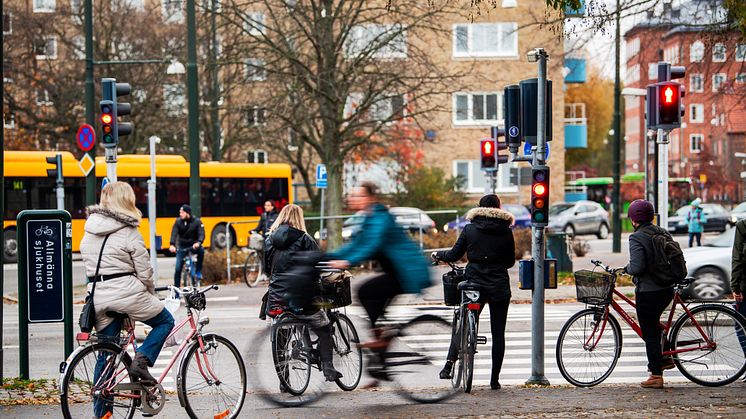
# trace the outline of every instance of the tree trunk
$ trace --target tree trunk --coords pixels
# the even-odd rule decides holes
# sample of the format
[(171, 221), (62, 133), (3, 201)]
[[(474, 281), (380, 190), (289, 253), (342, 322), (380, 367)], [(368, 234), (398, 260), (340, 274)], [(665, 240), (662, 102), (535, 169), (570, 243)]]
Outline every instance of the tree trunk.
[[(341, 215), (343, 206), (343, 161), (340, 155), (331, 155), (326, 162), (328, 187), (325, 196), (325, 211), (327, 216)], [(333, 219), (331, 220), (325, 220), (325, 225), (327, 232), (327, 251), (337, 249), (342, 243), (341, 233), (342, 219)]]

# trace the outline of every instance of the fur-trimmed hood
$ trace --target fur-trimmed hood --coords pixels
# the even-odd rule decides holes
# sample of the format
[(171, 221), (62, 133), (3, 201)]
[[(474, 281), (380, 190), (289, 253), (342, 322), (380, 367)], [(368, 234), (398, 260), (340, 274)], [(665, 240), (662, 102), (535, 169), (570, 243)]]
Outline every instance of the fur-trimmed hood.
[(465, 218), (473, 221), (477, 217), (481, 217), (492, 218), (501, 220), (508, 221), (511, 226), (515, 222), (514, 217), (511, 213), (498, 208), (477, 207), (468, 211)]
[(138, 228), (140, 220), (129, 215), (113, 211), (109, 209), (105, 208), (100, 205), (95, 205), (87, 208), (86, 210), (88, 218), (85, 224), (85, 231), (92, 234), (99, 235), (104, 235), (112, 233), (126, 227)]

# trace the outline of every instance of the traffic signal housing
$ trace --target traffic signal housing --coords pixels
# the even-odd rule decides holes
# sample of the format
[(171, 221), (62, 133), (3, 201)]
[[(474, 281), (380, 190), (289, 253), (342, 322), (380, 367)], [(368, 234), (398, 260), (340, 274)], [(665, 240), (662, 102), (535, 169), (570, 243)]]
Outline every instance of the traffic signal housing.
[(481, 170), (486, 171), (493, 171), (497, 170), (497, 154), (496, 145), (497, 141), (492, 138), (486, 138), (481, 140), (480, 144), (481, 164)]
[(115, 147), (117, 143), (114, 132), (115, 132), (117, 124), (114, 102), (109, 100), (102, 100), (100, 102), (101, 118), (102, 142), (105, 147)]
[(117, 83), (115, 79), (111, 78), (102, 78), (103, 99), (100, 103), (102, 128), (102, 141), (105, 147), (110, 148), (118, 147), (119, 137), (131, 134), (133, 130), (133, 124), (129, 122), (120, 122), (117, 118), (131, 114), (131, 103), (118, 102), (118, 97), (131, 94), (131, 85), (128, 83)]
[(47, 176), (54, 179), (59, 182), (63, 179), (62, 162), (62, 154), (57, 154), (53, 156), (46, 157), (46, 162), (54, 166), (55, 167), (47, 170)]
[(684, 114), (684, 109), (682, 101), (684, 94), (684, 88), (680, 83), (671, 81), (666, 81), (649, 85), (647, 91), (649, 128), (654, 129), (664, 129), (669, 130), (681, 127), (682, 117)]
[(549, 211), (549, 186), (550, 170), (548, 166), (544, 165), (537, 165), (532, 168), (531, 206), (531, 218), (532, 226), (537, 227), (544, 227), (548, 225)]

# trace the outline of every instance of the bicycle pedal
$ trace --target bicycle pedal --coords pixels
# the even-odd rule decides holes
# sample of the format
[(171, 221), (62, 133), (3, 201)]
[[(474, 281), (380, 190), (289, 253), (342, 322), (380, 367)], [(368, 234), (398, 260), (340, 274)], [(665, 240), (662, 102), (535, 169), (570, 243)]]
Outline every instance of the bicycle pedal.
[(487, 337), (485, 336), (477, 336), (476, 342), (478, 343), (476, 344), (486, 344), (487, 342)]

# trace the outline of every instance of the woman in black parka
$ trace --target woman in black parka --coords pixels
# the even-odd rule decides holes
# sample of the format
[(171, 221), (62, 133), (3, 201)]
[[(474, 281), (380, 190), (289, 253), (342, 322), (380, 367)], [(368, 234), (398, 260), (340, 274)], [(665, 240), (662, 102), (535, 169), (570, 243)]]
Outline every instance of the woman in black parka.
[[(514, 221), (513, 215), (506, 211), (500, 209), (500, 200), (495, 194), (483, 196), (477, 208), (472, 208), (465, 217), (472, 222), (466, 225), (452, 249), (433, 253), (434, 259), (450, 262), (459, 261), (465, 253), (469, 261), (465, 270), (465, 277), (467, 281), (478, 284), (482, 287), (480, 294), (481, 309), (487, 302), (490, 307), (490, 319), (492, 339), (492, 367), (490, 384), (492, 389), (500, 389), (499, 376), (505, 352), (505, 332), (507, 316), (511, 295), (508, 271), (515, 263), (515, 244), (511, 227)], [(453, 365), (458, 355), (458, 337), (453, 335), (446, 364), (440, 374), (440, 379), (451, 379)]]
[[(297, 305), (292, 301), (285, 301), (288, 290), (294, 295), (303, 295), (310, 300), (318, 290), (315, 290), (318, 277), (298, 277), (299, 272), (290, 270), (293, 266), (293, 256), (299, 252), (319, 251), (318, 245), (306, 232), (303, 211), (298, 205), (288, 204), (283, 208), (270, 228), (268, 237), (265, 241), (265, 263), (266, 271), (269, 276), (267, 314), (274, 316), (283, 311), (293, 312), (296, 318), (307, 321), (319, 338), (318, 347), (322, 364), (322, 370), (327, 381), (333, 381), (343, 376), (333, 367), (333, 353), (330, 321), (325, 311), (308, 304)], [(282, 346), (283, 337), (278, 335), (278, 340)]]

